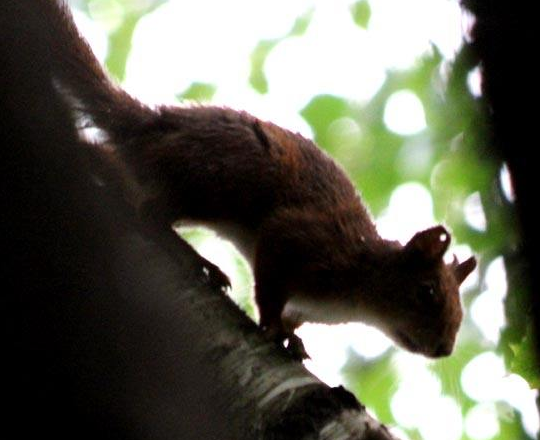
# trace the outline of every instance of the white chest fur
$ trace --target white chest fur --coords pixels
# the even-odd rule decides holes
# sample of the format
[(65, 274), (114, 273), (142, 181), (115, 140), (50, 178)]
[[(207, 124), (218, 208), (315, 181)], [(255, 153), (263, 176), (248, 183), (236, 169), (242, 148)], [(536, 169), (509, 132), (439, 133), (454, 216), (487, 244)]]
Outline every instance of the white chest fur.
[(328, 324), (335, 324), (347, 322), (367, 322), (369, 319), (368, 314), (360, 307), (344, 300), (343, 296), (339, 295), (335, 295), (335, 297), (322, 299), (321, 297), (314, 298), (302, 293), (298, 293), (293, 295), (287, 303), (282, 314), (282, 320), (286, 327), (295, 328), (305, 322), (321, 323)]

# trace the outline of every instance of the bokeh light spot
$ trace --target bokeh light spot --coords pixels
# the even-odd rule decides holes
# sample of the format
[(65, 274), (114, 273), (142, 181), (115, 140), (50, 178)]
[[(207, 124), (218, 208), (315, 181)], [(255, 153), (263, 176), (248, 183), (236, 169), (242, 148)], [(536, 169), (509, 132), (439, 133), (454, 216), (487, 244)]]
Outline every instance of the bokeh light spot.
[(412, 135), (426, 128), (426, 123), (424, 109), (422, 104), (418, 97), (413, 92), (406, 90), (403, 90), (393, 93), (388, 99), (384, 111), (384, 122), (388, 129), (400, 135)]
[(473, 407), (467, 413), (465, 420), (465, 430), (468, 436), (476, 440), (486, 440), (493, 437), (499, 433), (499, 425), (497, 413), (495, 406), (492, 404), (481, 404)]

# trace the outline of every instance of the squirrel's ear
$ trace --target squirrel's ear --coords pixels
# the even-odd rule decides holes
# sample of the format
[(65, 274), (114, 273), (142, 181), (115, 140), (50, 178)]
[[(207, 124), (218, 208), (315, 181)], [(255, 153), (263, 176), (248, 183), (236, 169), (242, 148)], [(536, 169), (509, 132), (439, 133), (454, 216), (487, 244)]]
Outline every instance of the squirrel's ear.
[(451, 237), (448, 231), (442, 226), (438, 226), (416, 233), (406, 245), (405, 250), (409, 252), (413, 252), (416, 254), (420, 254), (425, 257), (428, 261), (436, 261), (442, 258), (449, 246)]
[(476, 268), (477, 262), (475, 256), (469, 258), (463, 262), (456, 265), (454, 269), (455, 277), (460, 285), (470, 273)]
[(266, 150), (270, 149), (271, 145), (269, 134), (267, 130), (265, 130), (264, 123), (257, 119), (252, 123), (254, 133), (261, 144)]

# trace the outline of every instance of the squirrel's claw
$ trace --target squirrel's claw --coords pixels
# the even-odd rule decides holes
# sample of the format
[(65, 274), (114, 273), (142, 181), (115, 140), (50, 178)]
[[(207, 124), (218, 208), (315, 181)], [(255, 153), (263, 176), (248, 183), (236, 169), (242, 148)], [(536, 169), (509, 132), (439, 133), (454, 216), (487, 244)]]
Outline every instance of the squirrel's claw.
[(224, 292), (232, 288), (231, 283), (229, 277), (222, 272), (217, 266), (210, 262), (206, 261), (203, 266), (202, 270), (204, 274), (209, 285), (214, 289), (218, 289)]
[(295, 360), (302, 361), (306, 359), (311, 359), (309, 355), (305, 349), (302, 339), (293, 333), (287, 337), (288, 341), (287, 350)]

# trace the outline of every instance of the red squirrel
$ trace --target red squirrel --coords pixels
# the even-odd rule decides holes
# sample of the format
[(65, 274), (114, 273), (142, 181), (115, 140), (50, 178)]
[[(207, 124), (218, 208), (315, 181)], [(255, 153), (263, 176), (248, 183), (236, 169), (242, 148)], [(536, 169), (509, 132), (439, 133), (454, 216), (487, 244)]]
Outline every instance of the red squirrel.
[[(252, 265), (255, 281), (255, 298), (262, 328), (275, 340), (299, 343), (293, 331), (304, 322), (336, 323), (360, 321), (378, 327), (404, 349), (433, 358), (451, 354), (462, 317), (459, 286), (476, 265), (475, 257), (447, 264), (442, 260), (452, 237), (442, 225), (416, 233), (405, 246), (380, 237), (354, 186), (341, 167), (310, 140), (246, 113), (218, 106), (159, 106), (152, 108), (138, 101), (111, 81), (78, 31), (66, 6), (56, 1), (36, 0), (36, 8), (49, 22), (52, 73), (57, 86), (83, 120), (100, 130), (107, 148), (95, 148), (106, 153), (117, 171), (127, 198), (146, 220), (171, 231), (173, 224), (183, 223), (207, 226), (231, 240)], [(200, 257), (206, 270), (224, 286), (229, 282), (218, 268)]]

